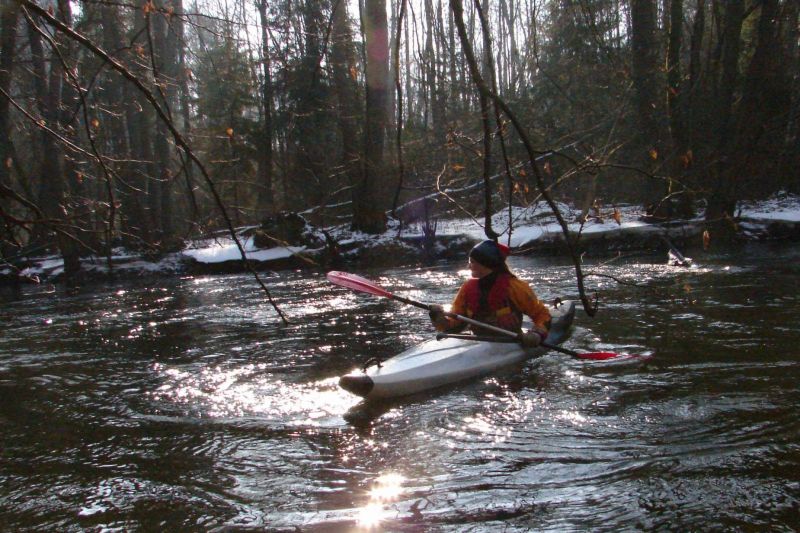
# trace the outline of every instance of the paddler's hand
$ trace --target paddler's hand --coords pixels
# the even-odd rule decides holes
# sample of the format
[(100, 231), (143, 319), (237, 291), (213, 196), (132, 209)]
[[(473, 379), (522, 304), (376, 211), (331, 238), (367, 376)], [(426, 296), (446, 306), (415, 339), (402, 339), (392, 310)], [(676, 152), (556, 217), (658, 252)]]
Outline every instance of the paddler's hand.
[(535, 326), (532, 329), (522, 334), (520, 338), (520, 342), (524, 348), (534, 348), (539, 346), (544, 338), (547, 336), (547, 332), (542, 328)]
[(446, 330), (450, 325), (449, 321), (442, 306), (437, 304), (433, 304), (429, 306), (429, 314), (432, 324), (439, 330)]

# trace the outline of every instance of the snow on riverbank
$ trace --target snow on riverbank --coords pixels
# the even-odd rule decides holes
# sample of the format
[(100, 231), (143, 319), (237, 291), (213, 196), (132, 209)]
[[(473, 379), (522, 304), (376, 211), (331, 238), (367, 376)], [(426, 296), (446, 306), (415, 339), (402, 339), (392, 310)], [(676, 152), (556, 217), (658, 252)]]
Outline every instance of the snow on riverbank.
[[(217, 263), (240, 260), (241, 252), (231, 238), (218, 239), (213, 242), (202, 244), (194, 248), (185, 250), (181, 253), (183, 257), (190, 258), (200, 263)], [(255, 261), (264, 262), (274, 261), (280, 259), (286, 259), (295, 254), (306, 251), (305, 247), (286, 246), (264, 249), (259, 249), (254, 246), (252, 238), (245, 238), (241, 242), (248, 259)]]
[[(148, 261), (118, 248), (111, 257), (114, 273), (124, 275), (173, 274), (206, 268), (213, 272), (214, 266), (229, 265), (233, 270), (241, 258), (240, 250), (229, 236), (195, 242), (181, 252), (169, 255), (158, 261)], [(585, 242), (599, 239), (603, 242), (637, 236), (675, 234), (690, 235), (700, 230), (702, 217), (667, 227), (642, 222), (640, 208), (627, 206), (603, 208), (591, 214), (583, 224), (576, 222), (581, 214), (568, 206), (560, 205), (561, 213), (571, 233), (580, 233)], [(560, 240), (563, 229), (544, 204), (525, 208), (513, 208), (510, 215), (507, 209), (496, 214), (492, 221), (493, 229), (501, 234), (500, 241), (521, 250)], [(777, 225), (795, 234), (800, 226), (800, 195), (780, 194), (768, 201), (740, 204), (737, 216), (744, 237), (755, 239), (767, 238), (775, 232), (773, 228)], [(412, 226), (399, 233), (402, 239), (398, 239), (398, 228), (392, 225), (383, 235), (368, 235), (350, 231), (346, 227), (332, 228), (327, 231), (340, 247), (348, 249), (350, 257), (357, 256), (362, 249), (394, 245), (414, 249), (409, 242), (422, 239), (422, 227)], [(269, 248), (256, 248), (251, 237), (240, 237), (248, 259), (267, 268), (286, 268), (298, 254), (311, 256), (325, 251), (325, 245), (310, 249), (306, 246), (281, 246)], [(57, 280), (63, 273), (63, 262), (58, 256), (31, 259), (26, 266), (0, 266), (0, 277), (7, 280), (18, 279), (32, 281)], [(435, 233), (438, 239), (460, 239), (470, 244), (485, 239), (483, 220), (465, 218), (438, 221)], [(91, 277), (108, 276), (108, 258), (83, 259), (82, 268)], [(509, 219), (513, 228), (510, 239), (508, 233)], [(319, 235), (319, 242), (327, 242), (323, 236)]]

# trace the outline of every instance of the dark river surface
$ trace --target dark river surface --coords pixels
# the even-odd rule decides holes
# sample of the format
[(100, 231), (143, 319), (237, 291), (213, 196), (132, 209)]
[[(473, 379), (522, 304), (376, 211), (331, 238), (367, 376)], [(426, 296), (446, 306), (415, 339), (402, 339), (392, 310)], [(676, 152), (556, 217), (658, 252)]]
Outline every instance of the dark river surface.
[[(152, 280), (80, 288), (42, 286), (0, 291), (0, 531), (207, 531), (211, 530), (324, 531), (618, 531), (622, 530), (793, 531), (800, 529), (800, 246), (751, 245), (731, 253), (695, 254), (695, 268), (669, 267), (662, 256), (632, 257), (588, 264), (590, 288), (599, 290), (601, 309), (594, 319), (579, 310), (567, 348), (653, 355), (646, 363), (609, 364), (550, 354), (499, 374), (390, 403), (367, 405), (337, 387), (337, 377), (373, 356), (388, 357), (431, 336), (427, 315), (416, 308), (331, 286), (321, 273), (282, 273), (265, 279), (291, 323), (283, 327), (251, 276), (238, 275)], [(427, 302), (449, 302), (465, 274), (466, 264), (444, 263), (428, 267), (359, 271), (396, 293)], [(576, 298), (573, 268), (564, 260), (512, 257), (512, 270), (533, 284), (542, 299)]]

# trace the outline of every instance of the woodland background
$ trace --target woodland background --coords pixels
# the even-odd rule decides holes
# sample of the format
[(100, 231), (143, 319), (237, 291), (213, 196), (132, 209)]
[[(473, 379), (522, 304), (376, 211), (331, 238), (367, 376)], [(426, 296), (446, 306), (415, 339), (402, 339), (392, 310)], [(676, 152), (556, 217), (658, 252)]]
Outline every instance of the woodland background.
[(314, 0), (166, 2), (2, 0), (0, 33), (0, 249), (3, 262), (12, 263), (32, 253), (61, 253), (67, 275), (79, 272), (81, 255), (109, 256), (117, 246), (156, 256), (217, 230), (261, 224), (286, 212), (298, 212), (320, 228), (346, 224), (366, 233), (384, 232), (388, 215), (404, 221), (466, 213), (485, 220), (486, 236), (494, 236), (490, 215), (502, 206), (561, 201), (579, 205), (586, 215), (599, 204), (635, 203), (654, 222), (689, 216), (702, 207), (709, 231), (720, 238), (735, 231), (736, 202), (762, 198), (779, 191), (800, 192), (800, 6), (796, 0), (429, 0)]

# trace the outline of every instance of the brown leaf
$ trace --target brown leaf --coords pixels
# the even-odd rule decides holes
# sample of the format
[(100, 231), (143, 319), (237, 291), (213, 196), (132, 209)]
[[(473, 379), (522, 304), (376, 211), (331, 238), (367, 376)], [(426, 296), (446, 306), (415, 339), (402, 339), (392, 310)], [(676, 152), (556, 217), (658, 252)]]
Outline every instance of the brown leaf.
[(704, 250), (708, 250), (710, 246), (711, 238), (710, 233), (706, 229), (703, 233), (702, 238)]
[(620, 211), (616, 208), (615, 207), (612, 216), (613, 220), (619, 225), (621, 225), (621, 215)]
[(652, 160), (657, 160), (658, 158), (658, 152), (655, 148), (651, 148), (649, 151), (649, 155)]
[(230, 139), (231, 137), (232, 139), (234, 132), (233, 128), (229, 127), (226, 129), (226, 133)]
[(99, 120), (96, 118), (95, 118), (91, 120), (91, 124), (92, 128), (97, 129), (99, 128), (100, 124)]
[(689, 168), (691, 165), (693, 161), (693, 153), (691, 149), (690, 149), (680, 156), (680, 160), (684, 168)]

